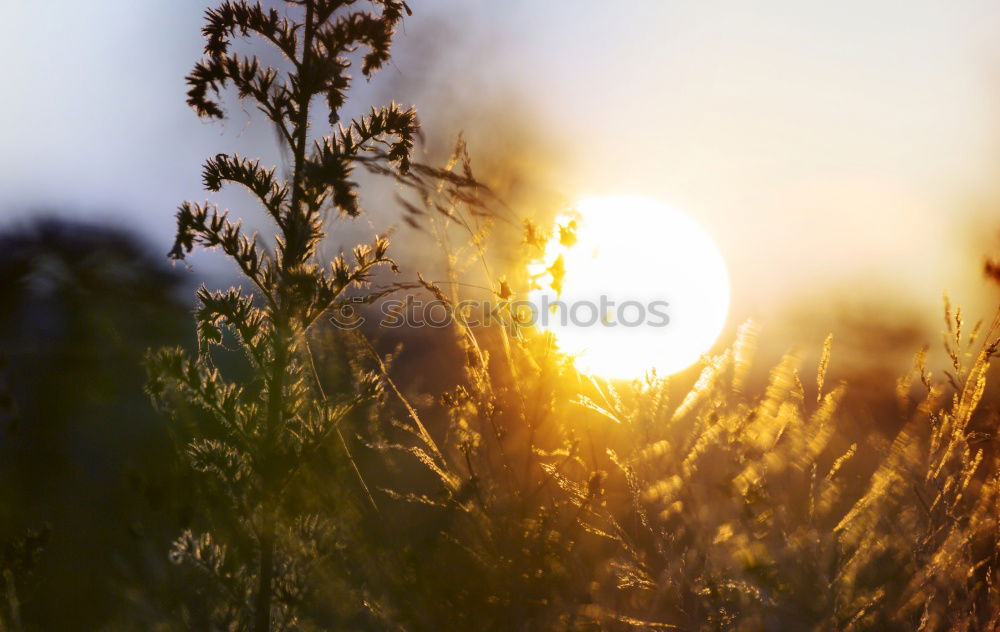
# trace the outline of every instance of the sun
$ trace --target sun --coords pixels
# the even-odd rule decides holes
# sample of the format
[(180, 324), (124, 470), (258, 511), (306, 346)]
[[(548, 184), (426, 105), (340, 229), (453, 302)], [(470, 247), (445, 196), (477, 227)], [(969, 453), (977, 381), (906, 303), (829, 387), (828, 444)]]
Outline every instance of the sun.
[(545, 245), (544, 255), (528, 266), (535, 288), (528, 294), (537, 327), (551, 332), (559, 349), (571, 357), (580, 371), (610, 379), (634, 379), (654, 370), (660, 375), (669, 375), (689, 367), (714, 345), (726, 322), (730, 299), (729, 277), (723, 257), (710, 236), (688, 216), (655, 200), (635, 197), (602, 197), (580, 200), (573, 211), (557, 218), (556, 229)]

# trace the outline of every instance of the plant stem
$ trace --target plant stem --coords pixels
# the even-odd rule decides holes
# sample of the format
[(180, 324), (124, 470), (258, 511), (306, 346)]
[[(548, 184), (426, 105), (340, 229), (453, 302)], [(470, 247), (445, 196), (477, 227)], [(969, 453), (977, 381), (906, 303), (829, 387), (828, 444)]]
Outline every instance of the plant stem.
[[(292, 265), (301, 263), (303, 245), (301, 241), (302, 234), (295, 235), (295, 231), (303, 231), (306, 227), (293, 224), (306, 219), (299, 209), (302, 199), (302, 177), (305, 161), (306, 146), (308, 142), (309, 110), (312, 93), (312, 42), (315, 28), (313, 2), (307, 2), (304, 30), (302, 59), (297, 68), (299, 90), (296, 115), (293, 123), (295, 144), (292, 148), (294, 161), (292, 183), (292, 195), (287, 226), (293, 228), (291, 232), (286, 228), (285, 252), (281, 264), (286, 271)], [(295, 238), (299, 238), (299, 243), (294, 243)]]
[(274, 545), (274, 525), (269, 516), (260, 539), (260, 547), (261, 551), (258, 578), (258, 588), (255, 606), (255, 621), (254, 628), (255, 632), (270, 632), (271, 626), (270, 616), (273, 587)]
[[(285, 224), (285, 244), (272, 315), (274, 330), (274, 356), (271, 370), (264, 452), (273, 447), (282, 423), (283, 387), (292, 335), (290, 298), (285, 294), (286, 273), (298, 263), (304, 251), (301, 232), (305, 227), (296, 224), (306, 222), (300, 211), (302, 192), (301, 181), (308, 138), (309, 105), (311, 98), (311, 53), (314, 30), (314, 7), (312, 2), (306, 2), (302, 60), (298, 66), (299, 78), (298, 108), (294, 124), (294, 164), (292, 198)], [(264, 458), (262, 464), (264, 476), (264, 521), (259, 538), (260, 561), (257, 592), (255, 602), (255, 632), (270, 632), (274, 566), (276, 500), (271, 497), (271, 482), (274, 478), (273, 465), (270, 458)]]

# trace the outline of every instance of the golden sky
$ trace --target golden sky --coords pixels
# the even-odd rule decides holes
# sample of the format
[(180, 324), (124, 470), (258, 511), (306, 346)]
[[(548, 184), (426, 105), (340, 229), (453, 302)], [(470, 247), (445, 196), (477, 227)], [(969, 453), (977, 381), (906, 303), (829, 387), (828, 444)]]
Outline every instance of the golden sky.
[[(870, 296), (914, 307), (936, 325), (942, 292), (983, 311), (997, 297), (979, 275), (984, 250), (1000, 244), (1000, 209), (995, 202), (1000, 114), (1000, 6), (986, 2), (634, 2), (625, 4), (512, 2), (492, 11), (482, 2), (471, 2), (447, 16), (455, 3), (443, 2), (410, 25), (411, 41), (423, 41), (438, 66), (438, 78), (427, 83), (424, 94), (463, 104), (454, 108), (471, 127), (483, 127), (482, 142), (495, 141), (495, 119), (513, 111), (549, 132), (539, 144), (563, 150), (551, 174), (566, 195), (637, 194), (658, 198), (686, 210), (711, 232), (729, 260), (739, 315), (768, 316), (804, 299), (815, 300), (833, 288), (849, 304)], [(430, 33), (449, 33), (442, 45)]]
[[(942, 290), (967, 304), (989, 297), (977, 271), (984, 250), (994, 246), (1000, 218), (995, 202), (1000, 112), (1000, 6), (988, 1), (742, 2), (641, 0), (633, 2), (558, 1), (414, 0), (415, 14), (398, 38), (394, 63), (372, 84), (359, 83), (358, 108), (389, 95), (418, 105), (430, 130), (444, 139), (465, 128), (474, 154), (495, 152), (515, 125), (526, 124), (519, 146), (533, 148), (546, 184), (568, 198), (599, 194), (647, 195), (688, 211), (715, 238), (731, 266), (736, 315), (765, 317), (835, 286), (855, 300), (862, 295), (893, 296), (936, 319)], [(198, 23), (205, 2), (168, 0), (76, 2), (58, 0), (42, 3), (16, 2), (0, 28), (0, 51), (9, 62), (4, 89), (20, 97), (0, 100), (0, 220), (45, 207), (118, 218), (168, 243), (176, 203), (200, 195), (200, 160), (225, 149), (273, 158), (271, 133), (238, 110), (224, 126), (206, 127), (183, 106), (183, 77), (199, 54)], [(246, 198), (222, 195), (221, 202), (238, 208)]]

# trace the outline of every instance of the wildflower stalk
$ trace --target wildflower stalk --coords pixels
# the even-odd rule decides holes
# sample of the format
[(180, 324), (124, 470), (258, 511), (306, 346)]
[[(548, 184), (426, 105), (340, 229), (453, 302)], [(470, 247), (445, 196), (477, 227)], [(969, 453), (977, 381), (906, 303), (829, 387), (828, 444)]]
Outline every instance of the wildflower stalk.
[[(205, 188), (218, 192), (226, 182), (243, 185), (255, 195), (276, 224), (276, 248), (269, 253), (214, 205), (182, 204), (178, 213), (178, 231), (170, 257), (181, 261), (196, 245), (219, 248), (233, 260), (257, 293), (252, 296), (235, 287), (225, 291), (198, 290), (198, 354), (192, 358), (181, 349), (163, 349), (148, 355), (149, 391), (155, 403), (175, 414), (183, 403), (194, 403), (211, 417), (199, 435), (192, 436), (185, 450), (194, 468), (213, 477), (230, 496), (233, 522), (246, 531), (235, 535), (186, 532), (176, 543), (171, 557), (178, 562), (189, 561), (217, 583), (229, 598), (213, 607), (215, 620), (260, 632), (285, 628), (302, 619), (297, 611), (309, 585), (294, 557), (323, 537), (322, 520), (287, 507), (297, 471), (351, 409), (378, 395), (379, 381), (374, 374), (360, 375), (352, 391), (326, 401), (303, 376), (305, 332), (352, 287), (362, 287), (376, 266), (394, 265), (387, 255), (388, 241), (382, 237), (353, 249), (353, 261), (341, 254), (328, 267), (315, 260), (316, 247), (325, 235), (323, 218), (330, 212), (356, 217), (360, 211), (352, 173), (357, 164), (379, 173), (407, 174), (417, 124), (414, 110), (392, 105), (376, 109), (316, 140), (310, 138), (311, 107), (317, 97), (325, 97), (332, 125), (337, 122), (349, 88), (353, 53), (364, 48), (361, 72), (368, 77), (388, 60), (393, 32), (408, 7), (401, 0), (370, 0), (377, 12), (360, 11), (339, 0), (287, 0), (297, 13), (298, 19), (244, 1), (226, 2), (206, 12), (205, 56), (188, 77), (188, 102), (202, 118), (224, 118), (217, 96), (231, 85), (242, 99), (253, 101), (278, 129), (292, 156), (292, 178), (283, 180), (257, 162), (221, 154), (205, 162)], [(234, 337), (254, 372), (248, 384), (228, 383), (214, 366), (211, 350)], [(231, 40), (236, 36), (256, 37), (279, 49), (291, 64), (287, 73), (262, 65), (256, 57), (231, 53)]]

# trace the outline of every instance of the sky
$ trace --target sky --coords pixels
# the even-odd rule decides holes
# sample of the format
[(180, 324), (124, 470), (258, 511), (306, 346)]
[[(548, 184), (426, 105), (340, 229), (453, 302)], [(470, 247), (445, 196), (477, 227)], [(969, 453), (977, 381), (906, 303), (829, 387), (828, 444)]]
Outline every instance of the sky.
[[(980, 278), (981, 257), (991, 248), (1000, 253), (997, 175), (1000, 165), (1000, 5), (982, 0), (846, 2), (646, 0), (615, 4), (593, 0), (413, 0), (414, 15), (398, 36), (393, 64), (370, 84), (360, 83), (352, 109), (391, 97), (416, 104), (434, 143), (465, 130), (474, 157), (517, 147), (547, 186), (569, 200), (599, 194), (646, 195), (672, 204), (698, 221), (715, 239), (731, 267), (735, 318), (796, 313), (787, 306), (808, 304), (814, 312), (831, 311), (826, 295), (853, 309), (866, 309), (867, 297), (892, 296), (897, 305), (936, 317), (943, 290), (980, 310), (996, 298)], [(202, 2), (191, 0), (0, 0), (6, 15), (0, 26), (0, 53), (6, 61), (0, 112), (0, 225), (44, 211), (121, 223), (139, 230), (166, 251), (173, 235), (173, 210), (182, 199), (204, 199), (199, 170), (204, 157), (234, 150), (277, 163), (271, 132), (236, 104), (224, 124), (200, 122), (184, 104), (184, 77), (199, 55)], [(256, 217), (237, 192), (216, 197), (237, 214)], [(391, 211), (371, 219), (377, 229), (395, 220)]]

